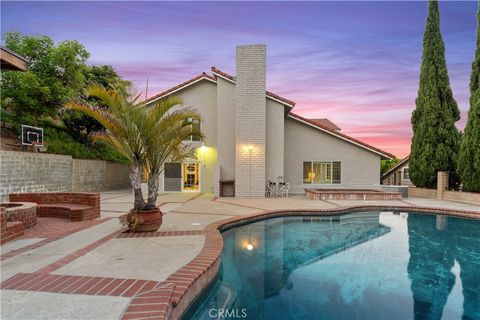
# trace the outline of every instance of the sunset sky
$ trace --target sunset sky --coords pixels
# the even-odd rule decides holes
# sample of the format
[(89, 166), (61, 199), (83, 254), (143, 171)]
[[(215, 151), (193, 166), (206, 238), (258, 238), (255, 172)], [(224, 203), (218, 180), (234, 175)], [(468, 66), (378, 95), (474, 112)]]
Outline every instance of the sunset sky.
[[(31, 35), (48, 35), (56, 41), (75, 39), (82, 43), (90, 53), (89, 64), (110, 64), (125, 78), (131, 80), (142, 90), (149, 76), (149, 96), (175, 85), (203, 72), (210, 72), (211, 65), (233, 74), (235, 70), (235, 45), (240, 44), (267, 43), (267, 89), (298, 103), (293, 111), (303, 116), (313, 118), (328, 118), (341, 127), (343, 132), (401, 157), (409, 155), (411, 134), (410, 115), (415, 105), (422, 48), (422, 37), (427, 8), (427, 2), (211, 2), (205, 3), (187, 2), (1, 2), (1, 32), (16, 31)], [(473, 58), (476, 26), (476, 2), (440, 2), (441, 26), (446, 48), (451, 86), (462, 113), (462, 120), (456, 124), (463, 130), (468, 108), (470, 67)]]

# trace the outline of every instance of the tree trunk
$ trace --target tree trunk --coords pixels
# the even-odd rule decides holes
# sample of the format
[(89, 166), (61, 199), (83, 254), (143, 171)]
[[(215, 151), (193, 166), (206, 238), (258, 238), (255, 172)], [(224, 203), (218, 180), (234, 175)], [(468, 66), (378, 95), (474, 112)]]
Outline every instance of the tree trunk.
[(142, 174), (141, 167), (138, 163), (134, 163), (131, 167), (130, 177), (131, 183), (134, 193), (134, 210), (143, 210), (145, 207), (145, 202), (141, 188)]
[(146, 207), (147, 210), (154, 209), (156, 206), (156, 201), (158, 196), (159, 182), (159, 175), (161, 175), (157, 172), (151, 174), (148, 179), (148, 199)]

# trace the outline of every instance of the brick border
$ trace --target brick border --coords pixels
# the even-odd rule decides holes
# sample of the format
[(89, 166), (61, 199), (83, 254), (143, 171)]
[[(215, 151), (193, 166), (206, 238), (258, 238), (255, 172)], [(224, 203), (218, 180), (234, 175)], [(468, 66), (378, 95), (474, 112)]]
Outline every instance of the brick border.
[(174, 230), (168, 231), (146, 232), (129, 232), (128, 230), (124, 232), (119, 233), (115, 238), (141, 238), (160, 237), (181, 236), (185, 236), (204, 235), (206, 231), (203, 229), (199, 230)]
[[(470, 211), (416, 206), (382, 205), (361, 205), (357, 206), (348, 206), (326, 209), (312, 209), (274, 210), (252, 213), (247, 215), (234, 217), (211, 223), (204, 229), (205, 239), (204, 246), (200, 253), (191, 261), (167, 278), (164, 283), (169, 287), (165, 290), (171, 293), (169, 302), (155, 305), (155, 312), (150, 313), (153, 307), (148, 306), (131, 309), (129, 305), (121, 320), (146, 319), (157, 317), (168, 319), (179, 319), (184, 313), (192, 302), (207, 288), (209, 284), (216, 276), (220, 267), (223, 244), (222, 231), (235, 226), (275, 217), (311, 215), (332, 216), (371, 210), (390, 211), (404, 211), (431, 214), (441, 214), (449, 216), (480, 220), (480, 214)], [(163, 297), (168, 297), (166, 293)]]
[(375, 190), (345, 190), (321, 189), (305, 188), (304, 191), (307, 198), (314, 200), (402, 200), (402, 196), (400, 192), (377, 191)]
[(40, 292), (46, 292), (68, 294), (81, 294), (90, 295), (113, 296), (131, 297), (148, 292), (156, 287), (162, 282), (151, 280), (125, 279), (121, 278), (112, 278), (85, 276), (60, 275), (36, 272), (34, 273), (19, 273), (1, 283), (1, 290), (24, 290)]
[(59, 236), (54, 237), (45, 239), (29, 245), (11, 251), (0, 255), (0, 261), (8, 259), (30, 250), (36, 249), (50, 243), (58, 240), (65, 237), (84, 230), (89, 228), (100, 224), (109, 220), (114, 219), (115, 218), (109, 217), (102, 218), (93, 220), (95, 223), (91, 225), (86, 226), (82, 226), (77, 229), (72, 230), (71, 232), (67, 232)]

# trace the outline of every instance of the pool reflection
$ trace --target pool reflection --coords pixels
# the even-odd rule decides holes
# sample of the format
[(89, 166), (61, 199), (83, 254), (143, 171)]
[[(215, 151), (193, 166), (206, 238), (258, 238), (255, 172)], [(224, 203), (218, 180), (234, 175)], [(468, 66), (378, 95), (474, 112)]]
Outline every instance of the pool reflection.
[(410, 214), (408, 218), (409, 249), (410, 255), (408, 270), (414, 302), (414, 319), (440, 319), (445, 305), (455, 283), (455, 274), (451, 271), (456, 259), (460, 267), (460, 277), (463, 289), (463, 319), (480, 319), (480, 224), (471, 220), (426, 215)]

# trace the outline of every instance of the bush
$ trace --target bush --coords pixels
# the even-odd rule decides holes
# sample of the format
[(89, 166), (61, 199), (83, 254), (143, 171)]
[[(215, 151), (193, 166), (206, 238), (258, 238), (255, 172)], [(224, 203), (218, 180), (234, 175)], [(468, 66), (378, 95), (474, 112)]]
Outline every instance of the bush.
[(78, 159), (96, 159), (105, 160), (127, 164), (129, 160), (108, 144), (100, 141), (90, 146), (83, 144), (75, 139), (70, 133), (63, 129), (51, 126), (44, 126), (44, 140), (48, 146), (47, 152), (50, 153), (68, 155)]

